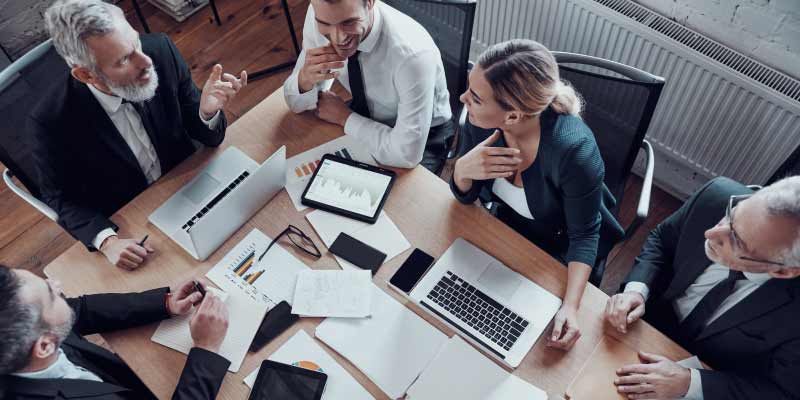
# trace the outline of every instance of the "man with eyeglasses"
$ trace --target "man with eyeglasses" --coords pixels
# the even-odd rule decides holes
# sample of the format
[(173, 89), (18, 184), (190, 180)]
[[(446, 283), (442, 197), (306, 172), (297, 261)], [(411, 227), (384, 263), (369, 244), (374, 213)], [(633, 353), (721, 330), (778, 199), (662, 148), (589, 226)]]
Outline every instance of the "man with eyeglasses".
[(641, 364), (623, 366), (617, 372), (615, 383), (619, 392), (630, 399), (686, 398), (691, 399), (800, 399), (800, 251), (800, 176), (786, 178), (756, 192), (727, 178), (714, 179), (699, 190), (677, 211), (651, 232), (631, 271), (623, 283), (623, 291), (610, 298), (605, 311), (605, 320), (623, 335), (630, 324), (642, 317), (709, 365), (713, 369), (687, 369), (660, 355), (640, 352)]

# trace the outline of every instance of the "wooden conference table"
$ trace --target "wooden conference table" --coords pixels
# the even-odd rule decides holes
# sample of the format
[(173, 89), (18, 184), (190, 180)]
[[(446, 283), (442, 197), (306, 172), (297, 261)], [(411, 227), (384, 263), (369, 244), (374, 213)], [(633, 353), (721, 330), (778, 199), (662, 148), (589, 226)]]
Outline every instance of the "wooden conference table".
[[(343, 135), (341, 127), (325, 123), (310, 114), (296, 115), (289, 111), (280, 88), (229, 127), (223, 144), (217, 149), (204, 149), (182, 163), (111, 217), (120, 226), (120, 236), (140, 238), (149, 233), (149, 244), (157, 249), (143, 267), (131, 272), (110, 266), (102, 254), (87, 252), (81, 243), (77, 243), (46, 267), (45, 274), (61, 281), (67, 296), (95, 293), (138, 291), (172, 285), (194, 277), (201, 277), (255, 227), (273, 238), (289, 224), (294, 224), (310, 235), (325, 254), (325, 247), (303, 215), (309, 211), (297, 212), (285, 191), (281, 192), (230, 238), (205, 262), (199, 263), (146, 220), (148, 215), (193, 177), (204, 165), (228, 146), (235, 146), (260, 163), (284, 143), (289, 157)], [(446, 183), (422, 167), (411, 170), (398, 170), (398, 180), (384, 208), (412, 245), (439, 258), (457, 237), (463, 237), (546, 289), (561, 297), (566, 289), (567, 269), (541, 250), (478, 206), (461, 204), (453, 198)], [(579, 314), (582, 336), (573, 349), (568, 352), (547, 348), (544, 340), (539, 340), (514, 374), (546, 391), (553, 397), (560, 397), (587, 360), (604, 333), (602, 315), (608, 296), (593, 286), (588, 285)], [(157, 324), (102, 335), (103, 337), (159, 398), (168, 399), (173, 392), (185, 362), (185, 355), (150, 341)], [(218, 399), (242, 400), (247, 398), (249, 390), (241, 381), (299, 329), (304, 329), (313, 337), (315, 327), (323, 320), (319, 318), (304, 318), (258, 353), (248, 355), (237, 374), (227, 373)], [(689, 354), (644, 322), (639, 322), (621, 340), (634, 348), (664, 354), (675, 360), (686, 358)], [(377, 399), (388, 399), (383, 392), (349, 362), (323, 345), (328, 352)], [(385, 283), (412, 250), (408, 250), (386, 263), (375, 277), (375, 282), (402, 303), (407, 302), (387, 288)], [(329, 253), (317, 260), (287, 245), (283, 246), (312, 268), (339, 268)], [(450, 336), (454, 333), (413, 305), (408, 306)]]

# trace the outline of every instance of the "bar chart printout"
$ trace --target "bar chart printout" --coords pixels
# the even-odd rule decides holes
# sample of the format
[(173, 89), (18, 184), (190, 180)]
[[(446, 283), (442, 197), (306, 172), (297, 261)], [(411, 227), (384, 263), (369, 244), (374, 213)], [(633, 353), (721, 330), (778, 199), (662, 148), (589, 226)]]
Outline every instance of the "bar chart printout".
[(297, 271), (298, 272), (308, 267), (288, 252), (278, 243), (273, 246), (259, 263), (258, 259), (272, 240), (255, 228), (213, 268), (208, 272), (207, 277), (218, 286), (227, 291), (234, 287), (244, 292), (252, 299), (272, 307), (281, 301), (286, 300), (291, 304), (293, 297)]

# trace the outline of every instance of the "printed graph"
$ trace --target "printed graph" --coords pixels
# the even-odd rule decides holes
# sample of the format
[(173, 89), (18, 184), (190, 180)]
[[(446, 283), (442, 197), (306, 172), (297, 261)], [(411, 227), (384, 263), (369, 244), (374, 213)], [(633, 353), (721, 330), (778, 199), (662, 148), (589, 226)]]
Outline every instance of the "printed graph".
[[(322, 160), (318, 159), (311, 162), (307, 162), (297, 166), (293, 169), (295, 173), (298, 178), (310, 177), (315, 171), (319, 166), (321, 161)], [(337, 156), (348, 159), (353, 159), (350, 154), (347, 148), (343, 148), (332, 153)]]

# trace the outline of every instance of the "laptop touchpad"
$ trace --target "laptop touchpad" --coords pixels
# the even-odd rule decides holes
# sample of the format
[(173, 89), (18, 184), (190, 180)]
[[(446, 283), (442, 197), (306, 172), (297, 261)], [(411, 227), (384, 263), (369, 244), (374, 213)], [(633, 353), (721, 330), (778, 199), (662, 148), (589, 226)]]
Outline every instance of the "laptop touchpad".
[(189, 200), (198, 205), (219, 187), (221, 183), (206, 173), (202, 173), (184, 192), (184, 194)]
[(506, 300), (510, 300), (519, 288), (522, 282), (521, 276), (509, 268), (496, 261), (492, 261), (480, 276), (479, 281), (481, 285), (491, 291), (491, 294)]

